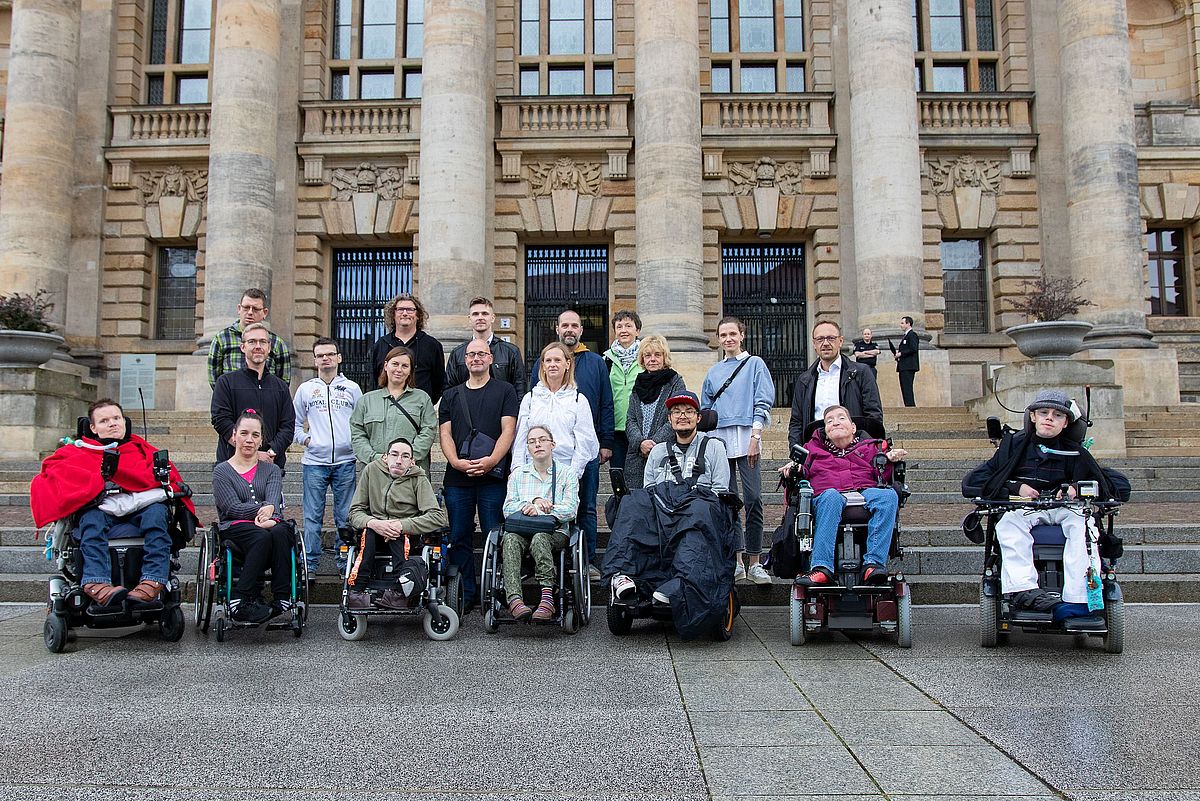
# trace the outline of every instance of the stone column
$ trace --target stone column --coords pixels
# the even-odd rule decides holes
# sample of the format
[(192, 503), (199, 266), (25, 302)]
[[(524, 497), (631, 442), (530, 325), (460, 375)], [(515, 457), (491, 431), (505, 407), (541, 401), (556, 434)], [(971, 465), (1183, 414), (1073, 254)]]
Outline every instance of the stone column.
[(710, 365), (709, 336), (704, 327), (703, 248), (698, 16), (695, 0), (638, 0), (635, 9), (635, 155), (637, 309), (644, 322), (643, 331), (666, 335), (674, 352), (702, 352)]
[(1059, 0), (1058, 9), (1063, 135), (1064, 142), (1070, 276), (1087, 281), (1081, 292), (1097, 305), (1084, 308), (1080, 316), (1096, 324), (1086, 343), (1095, 348), (1154, 348), (1146, 328), (1141, 227), (1126, 0)]
[(222, 0), (217, 6), (212, 76), (210, 81), (211, 111), (204, 287), (204, 320), (201, 350), (206, 351), (211, 338), (236, 317), (236, 307), (245, 288), (259, 287), (269, 291), (274, 261), (276, 166), (276, 132), (281, 13), (280, 0)]
[(80, 27), (80, 0), (13, 0), (12, 23), (5, 118), (3, 194), (0, 203), (0, 291), (31, 293), (43, 288), (50, 293), (54, 307), (51, 319), (61, 327), (66, 321), (69, 252), (72, 229), (73, 150), (76, 118), (76, 90)]
[(466, 320), (469, 300), (476, 295), (492, 296), (493, 277), (487, 245), (492, 209), (488, 201), (488, 176), (492, 157), (490, 115), (492, 62), (490, 56), (487, 3), (483, 0), (427, 0), (425, 11), (420, 143), (421, 170), (419, 208), (418, 294), (430, 313), (428, 330), (449, 348), (469, 335)]

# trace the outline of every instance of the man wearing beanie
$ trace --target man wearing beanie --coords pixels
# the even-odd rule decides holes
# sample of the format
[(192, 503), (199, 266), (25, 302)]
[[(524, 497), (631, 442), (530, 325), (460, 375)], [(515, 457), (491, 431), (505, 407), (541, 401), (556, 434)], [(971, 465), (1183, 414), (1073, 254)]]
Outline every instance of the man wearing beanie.
[[(1066, 483), (1065, 497), (1075, 499), (1077, 481), (1098, 481), (1101, 498), (1112, 499), (1117, 495), (1113, 480), (1124, 481), (1117, 473), (1105, 474), (1090, 453), (1066, 430), (1079, 417), (1066, 393), (1058, 390), (1041, 390), (1027, 408), (1024, 430), (1004, 440), (990, 460), (970, 473), (961, 483), (964, 497), (1003, 500), (1016, 497), (1032, 499), (1062, 497)], [(1051, 612), (1061, 602), (1087, 604), (1087, 574), (1090, 563), (1099, 571), (1098, 550), (1094, 546), (1090, 560), (1084, 537), (1090, 527), (1094, 539), (1098, 534), (1093, 520), (1083, 518), (1078, 509), (1057, 508), (1041, 510), (1016, 509), (1005, 513), (995, 526), (1002, 557), (1001, 588), (1012, 608)], [(1062, 596), (1039, 588), (1033, 553), (1032, 527), (1044, 524), (1060, 525), (1066, 539), (1064, 551), (1064, 579)]]

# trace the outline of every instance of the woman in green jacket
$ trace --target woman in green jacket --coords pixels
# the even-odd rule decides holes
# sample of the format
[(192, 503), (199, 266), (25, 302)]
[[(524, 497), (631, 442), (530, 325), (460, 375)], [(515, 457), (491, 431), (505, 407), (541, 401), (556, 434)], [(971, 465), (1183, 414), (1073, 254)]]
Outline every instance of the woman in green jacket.
[(414, 361), (412, 352), (405, 347), (395, 347), (387, 353), (378, 381), (380, 389), (365, 393), (356, 405), (350, 419), (351, 442), (360, 470), (386, 453), (390, 442), (402, 437), (412, 443), (414, 460), (428, 475), (430, 464), (430, 451), (437, 434), (437, 417), (429, 395), (416, 387), (412, 366)]
[(613, 315), (612, 324), (616, 338), (603, 355), (610, 366), (609, 375), (613, 398), (614, 418), (614, 445), (612, 451), (611, 466), (618, 467), (624, 466), (629, 445), (626, 433), (626, 425), (631, 393), (637, 376), (644, 370), (638, 359), (640, 343), (639, 337), (642, 324), (640, 317), (634, 312), (622, 310)]

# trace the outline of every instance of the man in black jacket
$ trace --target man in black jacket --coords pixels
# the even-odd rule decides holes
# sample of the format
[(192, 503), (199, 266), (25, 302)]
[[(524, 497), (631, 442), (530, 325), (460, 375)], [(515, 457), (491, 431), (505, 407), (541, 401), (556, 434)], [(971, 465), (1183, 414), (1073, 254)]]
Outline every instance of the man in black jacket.
[(789, 425), (789, 446), (806, 441), (805, 430), (812, 421), (821, 419), (825, 410), (830, 406), (839, 405), (848, 409), (851, 417), (870, 418), (883, 422), (883, 412), (875, 375), (866, 365), (850, 361), (840, 354), (844, 339), (837, 323), (830, 321), (820, 321), (813, 327), (812, 338), (818, 357), (812, 366), (798, 377), (794, 387), (792, 410)]
[(445, 382), (445, 354), (441, 342), (424, 331), (428, 316), (424, 307), (412, 293), (400, 293), (384, 307), (384, 322), (387, 332), (374, 343), (370, 351), (371, 373), (363, 392), (379, 388), (378, 379), (388, 352), (395, 347), (407, 347), (414, 355), (412, 367), (415, 385), (429, 395), (432, 403), (436, 405), (441, 397)]
[[(1102, 470), (1094, 458), (1066, 430), (1078, 417), (1066, 394), (1058, 390), (1042, 390), (1027, 408), (1024, 431), (1006, 437), (990, 460), (970, 473), (961, 483), (964, 497), (1004, 500), (1014, 497), (1033, 499), (1048, 497), (1077, 497), (1076, 482), (1096, 480), (1102, 499), (1128, 499), (1128, 482), (1118, 473)], [(1089, 556), (1085, 536), (1099, 537), (1093, 519), (1083, 517), (1078, 509), (1062, 507), (1042, 510), (1015, 509), (1005, 513), (995, 526), (1002, 559), (1001, 588), (1013, 608), (1052, 611), (1060, 601), (1086, 604), (1088, 567), (1099, 569), (1098, 547)], [(1044, 524), (1060, 525), (1067, 542), (1064, 549), (1064, 577), (1062, 597), (1040, 588), (1033, 558), (1032, 527)]]
[(269, 329), (260, 322), (245, 327), (242, 333), (241, 349), (245, 359), (245, 367), (236, 371), (222, 374), (214, 385), (211, 406), (211, 422), (218, 435), (216, 462), (226, 461), (234, 452), (231, 440), (237, 418), (248, 409), (254, 409), (263, 419), (263, 440), (259, 456), (260, 461), (273, 461), (283, 472), (286, 462), (286, 450), (292, 441), (295, 429), (295, 415), (288, 385), (265, 369), (271, 342)]
[[(519, 402), (529, 388), (524, 360), (519, 348), (495, 335), (493, 329), (495, 318), (493, 302), (484, 296), (471, 299), (469, 307), (469, 320), (472, 330), (472, 338), (486, 342), (492, 353), (491, 376), (511, 385)], [(452, 350), (446, 364), (445, 375), (445, 391), (468, 380), (468, 369), (464, 361), (468, 343), (464, 342)]]
[(903, 316), (900, 321), (900, 326), (903, 333), (899, 347), (895, 346), (889, 338), (889, 347), (896, 360), (899, 381), (904, 405), (908, 407), (916, 407), (913, 387), (916, 372), (920, 370), (919, 349), (919, 339), (913, 328), (913, 318), (909, 316)]

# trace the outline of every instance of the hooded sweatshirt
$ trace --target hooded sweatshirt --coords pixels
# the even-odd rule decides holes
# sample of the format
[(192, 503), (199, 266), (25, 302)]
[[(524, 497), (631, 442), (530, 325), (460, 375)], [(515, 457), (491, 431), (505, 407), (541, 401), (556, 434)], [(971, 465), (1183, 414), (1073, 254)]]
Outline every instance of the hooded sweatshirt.
[(356, 530), (364, 529), (370, 519), (398, 520), (406, 534), (420, 534), (432, 532), (447, 525), (447, 515), (439, 504), (429, 479), (421, 468), (414, 466), (404, 476), (394, 477), (382, 459), (374, 459), (363, 470), (350, 506), (349, 523)]

